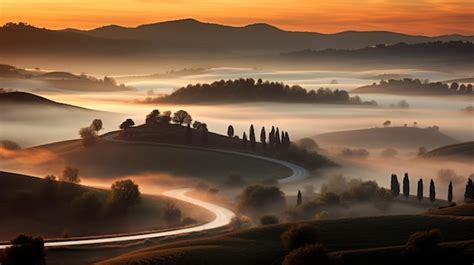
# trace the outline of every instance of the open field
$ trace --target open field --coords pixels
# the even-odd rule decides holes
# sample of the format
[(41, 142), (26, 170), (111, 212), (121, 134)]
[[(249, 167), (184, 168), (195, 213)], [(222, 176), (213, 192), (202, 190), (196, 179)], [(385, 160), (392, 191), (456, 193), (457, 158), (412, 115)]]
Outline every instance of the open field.
[[(222, 264), (225, 260), (225, 264), (280, 264), (285, 253), (279, 237), (291, 224), (281, 224), (255, 228), (208, 238), (192, 240), (147, 248), (120, 256), (106, 261), (100, 264), (190, 264)], [(398, 246), (405, 244), (408, 238), (412, 233), (436, 228), (441, 230), (446, 242), (470, 240), (474, 239), (474, 219), (466, 217), (442, 216), (428, 216), (416, 215), (414, 216), (388, 216), (342, 219), (308, 222), (319, 226), (320, 242), (326, 246), (330, 252)]]

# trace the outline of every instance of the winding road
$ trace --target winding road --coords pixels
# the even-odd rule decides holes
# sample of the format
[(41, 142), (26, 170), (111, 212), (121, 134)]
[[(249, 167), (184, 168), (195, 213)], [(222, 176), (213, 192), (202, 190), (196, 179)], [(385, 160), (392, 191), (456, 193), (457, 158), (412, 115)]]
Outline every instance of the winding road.
[[(230, 210), (220, 206), (193, 198), (186, 195), (191, 189), (187, 188), (165, 191), (163, 195), (168, 197), (186, 202), (205, 209), (211, 212), (215, 215), (215, 219), (208, 223), (192, 227), (182, 228), (167, 231), (153, 232), (131, 235), (121, 235), (105, 236), (98, 238), (81, 238), (58, 241), (46, 241), (44, 246), (48, 247), (75, 246), (82, 245), (90, 245), (121, 242), (141, 240), (199, 232), (206, 230), (210, 230), (222, 227), (230, 224), (235, 214)], [(288, 162), (266, 157), (245, 153), (217, 149), (195, 148), (200, 150), (217, 152), (244, 156), (264, 160), (282, 165), (290, 169), (294, 173), (290, 176), (279, 180), (279, 184), (285, 184), (302, 180), (308, 176), (308, 171), (301, 167)], [(181, 148), (193, 148), (176, 145), (155, 143), (136, 141), (123, 141), (114, 139), (112, 133), (102, 136), (102, 139), (109, 141), (134, 144), (136, 143)], [(0, 249), (4, 249), (10, 246), (10, 244), (0, 244)]]

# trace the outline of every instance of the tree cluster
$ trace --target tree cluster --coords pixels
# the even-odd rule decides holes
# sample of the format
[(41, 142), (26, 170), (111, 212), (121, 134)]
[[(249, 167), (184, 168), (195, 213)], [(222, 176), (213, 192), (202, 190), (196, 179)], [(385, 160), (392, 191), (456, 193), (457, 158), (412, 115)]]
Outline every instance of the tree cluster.
[(364, 104), (374, 104), (374, 102), (362, 102), (359, 97), (350, 97), (348, 92), (341, 90), (331, 90), (327, 88), (321, 88), (316, 91), (312, 90), (309, 91), (297, 85), (290, 86), (283, 83), (264, 81), (259, 78), (256, 82), (253, 78), (241, 79), (232, 80), (224, 80), (216, 81), (210, 84), (201, 84), (189, 85), (179, 89), (167, 96), (146, 101), (160, 102), (183, 103), (206, 102), (259, 102), (263, 101), (270, 102), (318, 103)]
[[(399, 80), (391, 79), (387, 81), (381, 80), (379, 84), (374, 84), (368, 87), (364, 87), (364, 89), (368, 89), (376, 91), (388, 91), (392, 92), (415, 93), (438, 94), (458, 94), (473, 95), (473, 88), (472, 84), (462, 84), (460, 85), (456, 82), (452, 82), (449, 86), (447, 83), (437, 82), (422, 81), (418, 79), (406, 78)], [(409, 106), (404, 102), (400, 107)]]

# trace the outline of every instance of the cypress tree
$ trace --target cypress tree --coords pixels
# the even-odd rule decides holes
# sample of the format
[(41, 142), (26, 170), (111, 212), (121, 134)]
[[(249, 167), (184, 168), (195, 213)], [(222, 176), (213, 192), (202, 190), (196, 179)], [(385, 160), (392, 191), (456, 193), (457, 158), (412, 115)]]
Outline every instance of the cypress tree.
[(391, 191), (393, 196), (398, 196), (400, 193), (400, 187), (397, 176), (396, 174), (392, 174), (391, 177)]
[(464, 198), (466, 202), (468, 202), (472, 200), (474, 200), (474, 190), (473, 181), (469, 178), (467, 183), (466, 186)]
[(433, 202), (436, 200), (436, 196), (435, 185), (433, 180), (432, 178), (430, 182), (429, 195), (430, 201)]
[(275, 129), (273, 125), (269, 134), (269, 141), (270, 147), (274, 147), (275, 143)]
[(409, 197), (410, 193), (410, 185), (408, 173), (405, 173), (405, 175), (403, 181), (403, 195), (407, 198)]
[(421, 178), (418, 182), (417, 191), (417, 198), (420, 202), (423, 198), (423, 182)]
[(297, 199), (297, 206), (301, 205), (302, 203), (302, 195), (300, 191), (301, 190), (298, 190)]
[(265, 149), (266, 147), (266, 134), (265, 127), (262, 127), (260, 135), (260, 140), (263, 148)]
[(256, 140), (254, 128), (253, 123), (250, 127), (249, 137), (250, 143), (250, 145), (252, 149), (255, 148), (256, 144)]
[(192, 130), (190, 124), (191, 123), (188, 123), (186, 129), (186, 144), (192, 144)]
[(290, 139), (288, 133), (289, 132), (285, 132), (285, 137), (286, 145), (286, 149), (289, 149), (290, 145)]
[(229, 125), (228, 127), (227, 134), (229, 137), (233, 137), (234, 135), (234, 129), (232, 125)]
[(244, 131), (243, 135), (242, 140), (243, 147), (246, 148), (247, 146), (247, 144), (248, 142), (246, 133)]
[(451, 203), (453, 198), (453, 192), (452, 181), (450, 181), (448, 188), (448, 202)]
[(279, 128), (277, 126), (275, 133), (275, 146), (277, 149), (280, 148), (281, 141), (280, 138)]

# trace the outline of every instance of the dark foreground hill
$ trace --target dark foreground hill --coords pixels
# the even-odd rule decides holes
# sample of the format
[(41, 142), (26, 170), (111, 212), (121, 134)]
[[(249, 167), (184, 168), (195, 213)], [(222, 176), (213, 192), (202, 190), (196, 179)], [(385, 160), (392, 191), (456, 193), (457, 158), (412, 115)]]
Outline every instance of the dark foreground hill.
[(467, 142), (456, 144), (439, 147), (428, 152), (423, 157), (430, 158), (440, 158), (463, 159), (469, 159), (472, 161), (474, 158), (474, 141), (470, 141), (472, 142)]
[[(331, 254), (339, 258), (342, 264), (402, 264), (403, 248), (410, 235), (418, 231), (425, 231), (431, 229), (440, 229), (444, 239), (441, 251), (443, 257), (438, 260), (439, 264), (453, 264), (474, 254), (474, 219), (465, 217), (443, 216), (418, 216), (389, 216), (343, 219), (307, 222), (318, 227), (320, 243), (327, 247)], [(174, 265), (195, 264), (226, 264), (230, 265), (237, 264), (257, 265), (266, 264), (281, 264), (286, 253), (282, 245), (280, 237), (282, 233), (288, 229), (291, 224), (280, 224), (250, 229), (214, 237), (186, 241), (157, 246), (125, 254), (103, 262), (99, 264), (170, 264)]]
[(353, 130), (326, 133), (315, 136), (314, 139), (319, 143), (324, 146), (353, 147), (380, 148), (386, 148), (390, 147), (397, 148), (404, 148), (433, 147), (450, 144), (457, 143), (458, 141), (446, 135), (434, 128), (400, 127), (389, 127), (387, 128), (376, 128)]
[[(140, 204), (130, 209), (129, 215), (108, 214), (107, 201), (110, 190), (94, 188), (57, 180), (50, 180), (14, 173), (0, 171), (0, 208), (2, 215), (0, 219), (0, 242), (8, 241), (21, 233), (49, 238), (58, 238), (72, 236), (86, 236), (147, 231), (157, 229), (167, 228), (168, 224), (164, 221), (163, 215), (166, 204), (171, 202), (168, 198), (157, 196), (142, 195)], [(186, 211), (195, 207), (183, 203), (178, 203), (183, 215), (190, 216)], [(197, 216), (203, 217), (208, 221), (206, 214), (197, 213)], [(179, 222), (168, 225), (179, 226)]]

